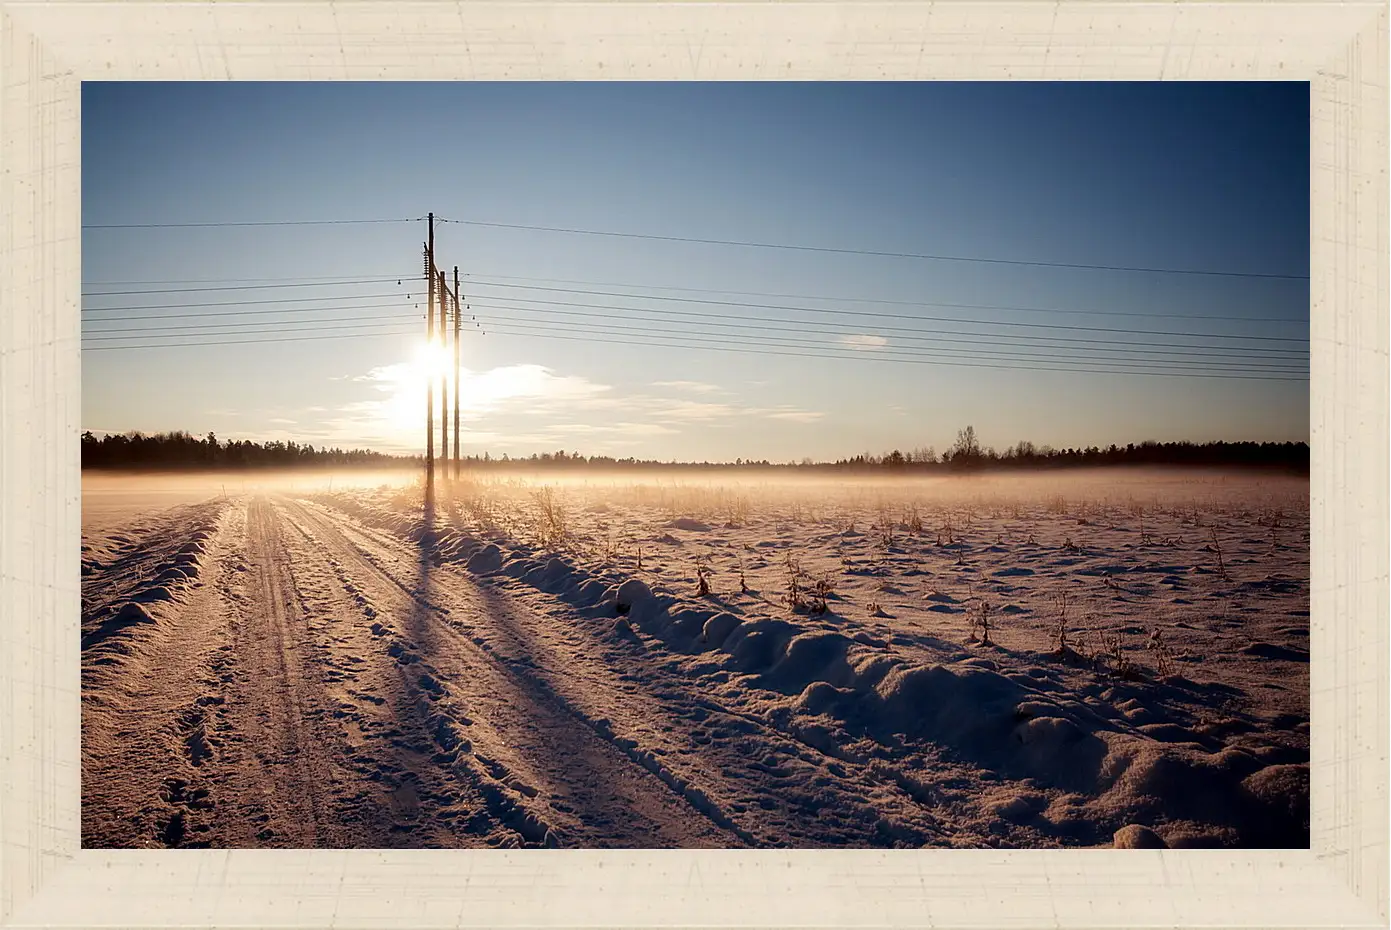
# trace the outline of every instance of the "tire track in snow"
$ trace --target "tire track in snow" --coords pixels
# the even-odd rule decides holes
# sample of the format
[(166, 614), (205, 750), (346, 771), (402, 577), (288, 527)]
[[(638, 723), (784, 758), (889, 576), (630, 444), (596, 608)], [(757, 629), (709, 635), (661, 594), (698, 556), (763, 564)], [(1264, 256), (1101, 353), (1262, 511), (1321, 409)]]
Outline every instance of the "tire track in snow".
[[(416, 840), (411, 846), (491, 845), (495, 846), (546, 845), (555, 842), (550, 825), (511, 794), (536, 793), (486, 756), (473, 752), (474, 723), (465, 704), (440, 682), (439, 672), (401, 635), (398, 616), (376, 600), (320, 542), (319, 537), (287, 513), (282, 516), (306, 541), (294, 554), (305, 576), (331, 576), (333, 591), (306, 590), (304, 594), (328, 609), (334, 630), (332, 640), (349, 662), (356, 660), (353, 682), (370, 676), (375, 683), (363, 686), (370, 692), (387, 692), (387, 698), (353, 688), (345, 689), (339, 712), (361, 722), (364, 715), (378, 717), (364, 734), (363, 747), (355, 756), (364, 779), (386, 782), (392, 789), (398, 816), (390, 831)], [(475, 845), (460, 841), (471, 836), (479, 838)]]
[(275, 510), (266, 498), (257, 498), (248, 505), (246, 545), (248, 569), (238, 604), (233, 643), (239, 667), (234, 682), (233, 720), (243, 739), (243, 750), (229, 780), (240, 783), (233, 793), (242, 806), (242, 816), (261, 829), (254, 835), (258, 845), (284, 845), (296, 848), (362, 845), (362, 829), (345, 816), (335, 800), (341, 790), (339, 773), (333, 761), (346, 755), (342, 732), (326, 724), (325, 698), (306, 619)]
[[(688, 693), (680, 672), (662, 672), (663, 659), (657, 654), (617, 651), (597, 637), (593, 620), (537, 609), (486, 580), (476, 579), (449, 561), (438, 570), (451, 580), (447, 591), (464, 598), (468, 609), (455, 611), (448, 620), (490, 656), (564, 705), (590, 728), (695, 806), (752, 845), (825, 844), (822, 817), (841, 817), (841, 843), (942, 843), (941, 810), (915, 781), (883, 763), (840, 748), (834, 753), (755, 714), (725, 706), (706, 693)], [(408, 550), (409, 544), (394, 536), (362, 528), (340, 511), (311, 505), (366, 549)], [(403, 590), (416, 595), (379, 556), (368, 557)], [(477, 615), (498, 648), (460, 617)], [(585, 650), (600, 649), (601, 658), (576, 661)], [(879, 798), (865, 798), (865, 788), (878, 786)], [(560, 603), (547, 603), (564, 613), (571, 612)], [(610, 718), (624, 721), (616, 733)], [(738, 825), (741, 817), (750, 821), (747, 829)], [(647, 671), (641, 676), (632, 674), (636, 666)]]
[[(103, 563), (89, 562), (83, 587), (84, 640), (82, 710), (82, 844), (91, 847), (208, 846), (214, 834), (218, 803), (206, 771), (222, 751), (217, 739), (226, 728), (221, 687), (230, 636), (225, 586), (236, 570), (231, 546), (240, 528), (238, 508), (217, 502), (176, 508), (137, 524), (138, 530), (120, 534), (120, 555)], [(139, 604), (142, 619), (110, 635), (102, 635), (106, 616), (120, 605), (129, 613)]]
[[(432, 564), (417, 551), (401, 546), (421, 580), (420, 586), (403, 580), (371, 550), (375, 541), (367, 538), (367, 548), (351, 538), (352, 530), (316, 508), (286, 501), (286, 506), (314, 531), (316, 538), (335, 556), (385, 583), (377, 594), (382, 601), (395, 600), (409, 628), (403, 632), (434, 670), (431, 676), (446, 692), (467, 687), (468, 704), (495, 735), (479, 743), (488, 753), (480, 758), (486, 769), (498, 765), (497, 775), (523, 775), (525, 788), (541, 793), (527, 781), (542, 785), (556, 821), (566, 821), (554, 841), (568, 845), (725, 846), (754, 840), (713, 805), (700, 806), (700, 795), (654, 771), (551, 690), (495, 656), (448, 620), (454, 595), (431, 584)], [(450, 659), (466, 663), (458, 673), (439, 668)]]
[[(702, 723), (701, 731), (725, 731), (725, 742), (742, 734), (741, 746), (721, 754), (717, 765), (725, 776), (733, 769), (746, 772), (739, 778), (746, 784), (785, 768), (782, 763), (766, 763), (747, 750), (752, 746), (766, 747), (785, 759), (824, 768), (840, 786), (839, 802), (849, 817), (862, 817), (869, 809), (883, 817), (860, 837), (922, 845), (941, 837), (944, 812), (920, 783), (883, 760), (812, 735), (790, 721), (780, 724), (761, 713), (748, 711), (717, 700), (708, 692), (695, 692), (683, 672), (670, 670), (672, 655), (653, 651), (645, 644), (602, 642), (591, 619), (577, 616), (569, 605), (534, 588), (549, 609), (532, 607), (528, 597), (503, 592), (517, 580), (500, 576), (472, 582), (487, 603), (487, 615), (530, 627), (529, 644), (538, 640), (537, 628), (548, 626), (579, 632), (581, 638), (602, 653), (600, 661), (593, 664), (585, 682), (594, 686), (584, 692), (616, 696), (621, 704), (640, 700), (649, 710), (638, 739), (620, 738), (616, 741), (642, 763), (652, 767), (657, 749), (641, 749), (642, 743), (666, 747), (666, 755), (684, 756), (688, 750), (660, 732), (674, 729), (652, 721)], [(814, 832), (800, 833), (817, 826), (801, 811), (786, 824), (799, 843), (816, 841)], [(889, 789), (896, 803), (883, 805), (864, 796), (867, 784)], [(753, 802), (759, 809), (758, 821), (766, 831), (770, 815), (768, 791)], [(693, 742), (707, 753), (716, 755), (715, 740), (703, 732)], [(517, 641), (518, 627), (503, 627), (495, 622), (492, 629)], [(778, 846), (787, 843), (787, 834), (765, 841)], [(725, 801), (725, 805), (748, 804), (746, 799)], [(681, 780), (670, 768), (666, 777)], [(598, 721), (608, 728), (607, 717)]]

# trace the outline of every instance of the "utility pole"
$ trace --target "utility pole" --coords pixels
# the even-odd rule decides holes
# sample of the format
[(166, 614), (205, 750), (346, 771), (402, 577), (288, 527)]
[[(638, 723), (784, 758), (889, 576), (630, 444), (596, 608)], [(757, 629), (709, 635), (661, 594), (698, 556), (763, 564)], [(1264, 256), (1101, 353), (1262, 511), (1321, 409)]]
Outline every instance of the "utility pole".
[[(447, 394), (448, 380), (442, 352), (441, 351), (439, 370), (441, 413), (441, 472), (444, 473), (448, 462), (448, 403)], [(447, 342), (446, 325), (447, 303), (449, 296), (445, 273), (440, 269), (437, 273), (439, 278), (438, 291), (440, 295), (439, 312), (439, 330), (442, 350)]]
[(462, 308), (458, 266), (454, 266), (454, 325), (453, 334), (454, 346), (454, 393), (453, 416), (454, 445), (453, 478), (457, 482), (459, 478), (460, 462), (460, 333)]
[[(436, 295), (436, 282), (434, 258), (434, 227), (433, 212), (428, 213), (428, 239), (425, 258), (425, 273), (428, 285), (427, 308), (427, 346), (433, 347), (433, 314)], [(432, 491), (434, 476), (433, 423), (433, 391), (427, 375), (426, 383), (427, 391), (427, 428), (426, 473), (427, 491)]]

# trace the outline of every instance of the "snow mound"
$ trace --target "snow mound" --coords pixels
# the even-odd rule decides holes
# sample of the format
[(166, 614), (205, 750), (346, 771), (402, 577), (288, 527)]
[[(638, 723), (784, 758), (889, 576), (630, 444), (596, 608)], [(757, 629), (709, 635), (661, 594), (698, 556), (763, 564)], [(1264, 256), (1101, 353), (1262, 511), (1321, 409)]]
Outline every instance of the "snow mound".
[(616, 602), (619, 608), (629, 610), (651, 599), (653, 595), (649, 586), (639, 579), (629, 579), (619, 586), (616, 593)]
[(816, 632), (799, 634), (789, 642), (783, 656), (774, 665), (769, 674), (771, 680), (798, 684), (810, 681), (821, 681), (833, 685), (848, 685), (853, 679), (853, 671), (846, 659), (852, 641), (840, 634), (832, 632)]
[(1168, 848), (1168, 844), (1153, 830), (1140, 824), (1129, 824), (1116, 831), (1113, 841), (1113, 847), (1120, 849), (1159, 849)]
[(703, 632), (706, 624), (713, 614), (709, 611), (686, 609), (681, 609), (672, 614), (670, 622), (665, 632), (668, 639), (686, 643), (696, 640)]
[(707, 620), (702, 631), (702, 641), (717, 648), (723, 645), (727, 639), (742, 622), (739, 618), (729, 612), (721, 612)]
[(473, 554), (466, 564), (467, 570), (477, 573), (487, 573), (499, 570), (502, 565), (502, 553), (498, 545), (490, 543)]
[(774, 619), (760, 619), (742, 623), (724, 642), (723, 649), (731, 655), (726, 665), (739, 671), (753, 672), (766, 670), (782, 656), (789, 641), (799, 632), (799, 628), (785, 621)]
[(824, 681), (814, 681), (804, 688), (794, 705), (796, 709), (813, 716), (828, 714), (838, 715), (839, 709), (850, 696), (850, 692), (835, 687)]
[(1301, 831), (1307, 837), (1309, 828), (1310, 792), (1310, 774), (1308, 764), (1285, 764), (1266, 767), (1245, 778), (1242, 784), (1243, 790), (1257, 802), (1285, 820), (1290, 829)]
[(1019, 685), (996, 672), (966, 667), (955, 670), (939, 665), (901, 667), (889, 672), (875, 689), (880, 698), (884, 712), (893, 724), (910, 734), (951, 741), (969, 752), (995, 752), (1013, 721), (1013, 713), (1024, 692)]
[(547, 587), (553, 589), (560, 587), (572, 579), (574, 568), (558, 557), (549, 560), (546, 564), (541, 575), (541, 582)]
[(592, 606), (602, 601), (608, 592), (610, 586), (599, 578), (591, 578), (581, 584), (576, 594), (576, 601), (581, 606)]

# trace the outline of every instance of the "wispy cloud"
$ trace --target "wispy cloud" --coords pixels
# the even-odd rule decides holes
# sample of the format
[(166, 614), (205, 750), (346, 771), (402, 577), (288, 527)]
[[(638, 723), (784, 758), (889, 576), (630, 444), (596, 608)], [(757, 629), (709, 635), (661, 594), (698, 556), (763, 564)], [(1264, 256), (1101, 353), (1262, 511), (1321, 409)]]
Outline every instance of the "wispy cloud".
[(796, 422), (813, 422), (824, 417), (822, 412), (804, 410), (793, 405), (784, 404), (773, 407), (763, 408), (748, 408), (743, 411), (746, 415)]
[[(651, 382), (651, 392), (620, 390), (579, 375), (565, 374), (539, 364), (515, 364), (482, 371), (461, 371), (459, 389), (462, 412), (461, 446), (470, 449), (510, 450), (515, 454), (581, 445), (591, 454), (707, 430), (746, 428), (759, 421), (804, 424), (822, 420), (825, 414), (791, 404), (750, 406), (737, 400), (731, 391), (713, 383), (685, 379)], [(425, 369), (420, 363), (401, 362), (347, 377), (355, 393), (315, 418), (290, 409), (265, 412), (301, 416), (301, 423), (318, 428), (305, 431), (304, 437), (337, 445), (418, 451), (424, 439), (426, 382)], [(268, 423), (291, 425), (290, 418), (277, 416)]]
[(888, 341), (885, 337), (868, 334), (841, 335), (840, 344), (858, 350), (870, 350), (884, 347), (888, 345)]
[[(597, 383), (579, 376), (561, 376), (544, 366), (533, 364), (520, 364), (495, 368), (484, 372), (462, 371), (459, 385), (460, 403), (465, 413), (490, 412), (516, 401), (574, 402), (602, 396), (611, 390), (611, 386)], [(408, 363), (377, 367), (353, 380), (373, 382), (379, 390), (400, 397), (408, 395), (424, 400), (425, 380), (420, 366)]]
[(664, 403), (659, 401), (652, 409), (654, 416), (686, 420), (710, 420), (733, 416), (741, 412), (740, 408), (729, 404), (692, 401), (668, 401)]
[(560, 424), (550, 427), (550, 432), (567, 434), (649, 436), (677, 434), (679, 431), (660, 424), (652, 423), (621, 422), (612, 424), (595, 424), (573, 423)]
[(702, 382), (683, 380), (653, 382), (653, 386), (670, 388), (704, 394), (717, 393), (728, 393), (725, 389), (713, 384)]
[(824, 414), (821, 412), (811, 411), (789, 410), (791, 411), (780, 411), (767, 414), (769, 418), (805, 423), (814, 422), (823, 418)]

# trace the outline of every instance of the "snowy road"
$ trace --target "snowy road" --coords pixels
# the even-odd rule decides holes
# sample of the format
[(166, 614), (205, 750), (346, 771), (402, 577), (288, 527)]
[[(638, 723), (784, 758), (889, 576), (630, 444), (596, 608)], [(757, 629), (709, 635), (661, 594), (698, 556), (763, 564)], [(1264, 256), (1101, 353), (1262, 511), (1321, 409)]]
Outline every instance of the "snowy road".
[[(207, 540), (203, 575), (219, 578), (177, 607), (162, 598), (179, 615), (161, 624), (176, 636), (142, 658), (139, 687), (120, 696), (117, 707), (90, 706), (85, 723), (89, 774), (84, 829), (88, 845), (233, 845), (370, 847), (547, 844), (642, 847), (741, 846), (745, 837), (715, 809), (693, 804), (553, 690), (518, 649), (514, 607), (493, 603), (494, 622), (467, 576), (454, 572), (447, 580), (417, 553), (349, 529), (319, 508), (262, 498), (227, 506)], [(104, 587), (101, 575), (88, 575), (89, 590)], [(134, 567), (121, 559), (112, 580)], [(501, 655), (489, 640), (505, 642), (510, 651)], [(147, 557), (159, 564), (158, 545)]]
[[(1088, 729), (1118, 730), (1085, 707), (1029, 691), (975, 659), (951, 667), (913, 668), (835, 634), (802, 635), (785, 621), (749, 622), (718, 651), (707, 614), (622, 609), (553, 574), (571, 571), (557, 560), (510, 572), (498, 548), (460, 534), (444, 516), (414, 523), (373, 519), (331, 501), (271, 495), (222, 498), (164, 509), (129, 523), (106, 521), (84, 538), (83, 841), (85, 846), (432, 847), (1042, 846), (1104, 844), (1157, 794), (1208, 790), (1246, 806), (1252, 791), (1231, 787), (1266, 765), (1233, 749), (1200, 753), (1174, 767), (1134, 732), (1100, 738)], [(1045, 689), (1050, 680), (1034, 669), (1018, 680)]]

